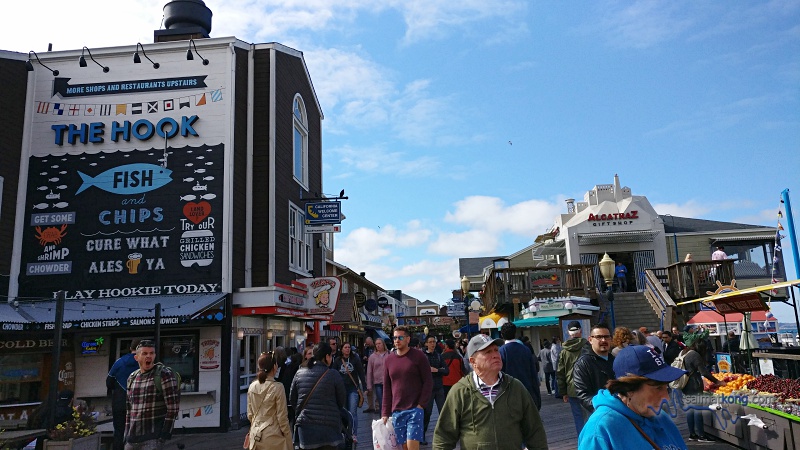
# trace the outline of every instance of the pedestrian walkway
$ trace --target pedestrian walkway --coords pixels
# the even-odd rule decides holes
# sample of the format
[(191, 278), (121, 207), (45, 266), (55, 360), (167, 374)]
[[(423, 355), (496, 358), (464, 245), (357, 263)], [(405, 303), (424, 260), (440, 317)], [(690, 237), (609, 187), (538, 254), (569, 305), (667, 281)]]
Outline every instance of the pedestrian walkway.
[[(550, 450), (575, 450), (577, 446), (577, 436), (569, 405), (543, 391), (541, 414), (548, 438), (548, 442)], [(188, 434), (176, 434), (167, 446), (166, 450), (182, 449), (187, 450), (228, 450), (241, 449), (247, 428), (225, 433)], [(688, 440), (689, 435), (685, 416), (681, 410), (675, 421), (690, 450), (728, 450), (738, 448), (722, 441), (703, 443)], [(379, 414), (360, 411), (358, 415), (359, 427), (357, 450), (367, 450), (372, 449), (371, 431), (372, 420), (379, 420)], [(438, 419), (438, 411), (434, 409), (426, 439), (431, 445), (433, 440), (433, 430)], [(432, 447), (428, 445), (422, 449)]]

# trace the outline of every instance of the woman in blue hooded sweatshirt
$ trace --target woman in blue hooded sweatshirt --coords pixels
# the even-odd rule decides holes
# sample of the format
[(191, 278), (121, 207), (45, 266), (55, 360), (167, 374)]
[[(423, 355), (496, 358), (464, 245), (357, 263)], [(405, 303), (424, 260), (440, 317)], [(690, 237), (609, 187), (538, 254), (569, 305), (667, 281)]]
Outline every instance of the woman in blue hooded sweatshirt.
[(626, 448), (636, 449), (649, 448), (664, 450), (686, 450), (687, 446), (669, 414), (660, 414), (662, 402), (668, 399), (669, 394), (668, 383), (677, 379), (686, 373), (665, 363), (661, 356), (648, 346), (628, 346), (621, 350), (614, 361), (614, 369), (617, 379), (608, 381), (606, 389), (601, 389), (593, 399), (594, 412), (590, 417), (579, 436), (578, 446), (579, 450), (590, 450), (595, 449), (608, 450)]

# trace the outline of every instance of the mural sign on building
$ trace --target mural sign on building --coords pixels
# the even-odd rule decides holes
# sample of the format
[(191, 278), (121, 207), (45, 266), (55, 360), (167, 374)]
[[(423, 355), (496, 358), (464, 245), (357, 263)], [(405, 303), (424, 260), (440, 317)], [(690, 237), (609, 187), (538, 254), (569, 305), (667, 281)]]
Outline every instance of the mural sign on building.
[[(19, 296), (50, 298), (63, 289), (67, 299), (90, 299), (222, 292), (223, 256), (222, 242), (227, 129), (218, 118), (225, 116), (230, 107), (223, 69), (225, 58), (215, 58), (216, 66), (193, 66), (165, 61), (156, 73), (146, 65), (134, 65), (132, 70), (90, 71), (65, 64), (60, 73), (65, 76), (47, 79), (48, 72), (39, 72), (30, 97), (33, 102), (28, 153), (27, 188), (20, 245)], [(111, 58), (103, 61), (110, 67), (130, 66), (129, 59)]]

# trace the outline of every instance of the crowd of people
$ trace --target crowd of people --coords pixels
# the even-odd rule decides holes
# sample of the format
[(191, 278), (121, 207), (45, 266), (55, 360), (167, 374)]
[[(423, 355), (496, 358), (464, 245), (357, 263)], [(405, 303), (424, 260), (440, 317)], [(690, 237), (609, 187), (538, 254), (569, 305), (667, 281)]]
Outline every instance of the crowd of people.
[[(470, 339), (443, 340), (427, 335), (422, 342), (405, 326), (394, 327), (391, 352), (385, 340), (367, 338), (359, 350), (335, 337), (302, 350), (280, 348), (261, 354), (257, 360), (258, 374), (247, 391), (247, 416), (251, 424), (244, 447), (251, 450), (332, 449), (353, 447), (358, 441), (358, 414), (375, 413), (385, 424), (392, 423), (397, 444), (412, 450), (428, 445), (426, 435), (432, 427), (432, 449), (441, 450), (456, 448), (545, 449), (548, 441), (539, 411), (542, 407), (542, 380), (548, 394), (569, 404), (581, 449), (652, 448), (686, 449), (686, 445), (664, 403), (670, 397), (685, 411), (690, 440), (707, 441), (700, 412), (683, 399), (703, 392), (703, 377), (720, 386), (727, 384), (712, 375), (713, 351), (706, 330), (649, 331), (645, 326), (635, 330), (598, 323), (585, 330), (579, 321), (571, 321), (566, 328), (569, 339), (562, 343), (558, 336), (540, 342), (538, 354), (527, 337), (519, 336), (515, 325), (507, 322), (499, 329), (500, 339), (480, 333)], [(107, 386), (113, 391), (115, 428), (114, 449), (137, 450), (161, 449), (171, 436), (180, 401), (180, 376), (156, 361), (153, 341), (132, 341), (130, 354), (119, 359), (108, 374)], [(721, 350), (734, 353), (739, 347), (734, 334)], [(431, 426), (434, 405), (438, 411), (438, 420)]]
[[(542, 341), (538, 355), (527, 337), (519, 337), (515, 325), (506, 322), (499, 331), (502, 339), (480, 334), (469, 339), (443, 340), (427, 335), (422, 342), (406, 327), (398, 326), (393, 331), (391, 352), (383, 339), (367, 339), (359, 354), (352, 345), (334, 338), (305, 349), (302, 355), (288, 355), (281, 349), (263, 355), (258, 359), (259, 375), (248, 391), (248, 417), (251, 422), (249, 449), (324, 449), (349, 448), (358, 442), (358, 413), (374, 413), (393, 426), (397, 444), (412, 450), (428, 445), (426, 434), (433, 427), (432, 449), (441, 450), (456, 448), (547, 449), (547, 437), (539, 412), (542, 407), (542, 380), (548, 394), (570, 405), (580, 449), (610, 449), (622, 446), (687, 449), (673, 418), (661, 405), (671, 397), (685, 410), (691, 440), (704, 441), (712, 439), (705, 435), (700, 412), (683, 402), (683, 395), (697, 395), (703, 390), (703, 377), (718, 385), (726, 385), (710, 373), (708, 332), (649, 331), (645, 326), (635, 330), (598, 323), (586, 331), (577, 320), (567, 324), (569, 339), (562, 344), (558, 336)], [(688, 381), (671, 396), (670, 384), (688, 374)], [(435, 424), (430, 424), (434, 405), (440, 414)], [(729, 340), (727, 351), (737, 343)], [(283, 382), (286, 390), (274, 387)]]

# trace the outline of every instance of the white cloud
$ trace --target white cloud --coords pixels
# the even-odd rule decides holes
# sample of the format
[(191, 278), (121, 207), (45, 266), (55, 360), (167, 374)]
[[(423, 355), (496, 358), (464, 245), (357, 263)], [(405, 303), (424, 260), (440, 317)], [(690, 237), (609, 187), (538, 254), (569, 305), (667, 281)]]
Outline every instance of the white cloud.
[(691, 15), (687, 14), (683, 6), (667, 2), (621, 2), (622, 7), (609, 7), (605, 4), (597, 8), (606, 10), (597, 12), (603, 17), (596, 21), (596, 15), (590, 15), (594, 21), (585, 28), (592, 33), (601, 35), (607, 39), (611, 45), (624, 48), (631, 47), (639, 49), (645, 49), (673, 39), (680, 35), (693, 25), (695, 20)]
[(446, 222), (462, 224), (497, 234), (508, 232), (524, 236), (534, 237), (552, 226), (554, 218), (563, 211), (563, 207), (560, 203), (552, 203), (547, 201), (533, 199), (507, 206), (501, 198), (484, 196), (472, 196), (456, 203), (456, 208), (454, 212), (448, 212), (445, 217)]
[(388, 225), (376, 230), (367, 228), (357, 228), (341, 239), (337, 239), (335, 250), (336, 260), (350, 267), (365, 267), (392, 255), (392, 248), (403, 248), (423, 245), (430, 237), (431, 232), (421, 227), (418, 221), (407, 222), (405, 229), (398, 229), (392, 225)]
[(471, 256), (477, 256), (494, 253), (498, 248), (500, 240), (498, 234), (492, 232), (487, 230), (475, 229), (458, 233), (443, 233), (439, 234), (435, 241), (428, 246), (428, 250), (432, 253), (446, 255), (466, 257)]
[(663, 215), (668, 214), (679, 217), (697, 218), (703, 216), (711, 211), (711, 209), (693, 200), (690, 200), (682, 204), (674, 203), (657, 203), (652, 205), (659, 215)]
[(440, 172), (441, 163), (438, 159), (427, 155), (413, 157), (404, 152), (392, 152), (380, 147), (364, 148), (356, 148), (349, 146), (326, 149), (330, 154), (338, 158), (342, 164), (363, 172), (369, 172), (373, 174), (391, 174), (395, 176), (403, 176), (424, 177), (434, 175)]
[[(518, 31), (519, 23), (523, 21), (528, 7), (527, 2), (512, 0), (489, 1), (483, 0), (462, 0), (458, 1), (442, 0), (393, 0), (392, 4), (402, 13), (407, 27), (406, 33), (403, 40), (407, 45), (423, 40), (440, 39), (454, 32), (465, 33), (471, 33), (484, 39), (488, 37), (500, 41), (496, 35), (507, 35), (509, 28), (514, 32)], [(489, 19), (500, 19), (500, 25), (495, 24), (496, 29), (489, 28)]]

